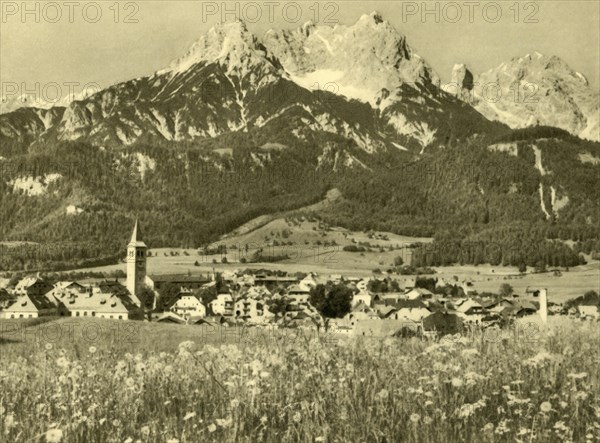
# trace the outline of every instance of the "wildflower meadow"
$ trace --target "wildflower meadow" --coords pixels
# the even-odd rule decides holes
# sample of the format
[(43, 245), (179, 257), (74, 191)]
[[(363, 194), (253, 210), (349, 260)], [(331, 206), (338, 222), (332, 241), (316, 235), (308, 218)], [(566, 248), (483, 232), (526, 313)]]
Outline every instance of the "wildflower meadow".
[[(431, 341), (417, 338), (318, 337), (275, 333), (264, 341), (208, 340), (192, 327), (140, 324), (138, 340), (121, 344), (112, 333), (90, 341), (71, 336), (58, 341), (31, 339), (35, 334), (0, 336), (0, 441), (8, 443), (25, 442), (146, 442), (524, 442), (600, 442), (600, 404), (599, 395), (600, 338), (596, 324), (565, 321), (547, 326), (528, 338), (506, 333), (493, 339), (480, 336), (454, 336)], [(25, 328), (31, 330), (45, 326), (34, 324)]]

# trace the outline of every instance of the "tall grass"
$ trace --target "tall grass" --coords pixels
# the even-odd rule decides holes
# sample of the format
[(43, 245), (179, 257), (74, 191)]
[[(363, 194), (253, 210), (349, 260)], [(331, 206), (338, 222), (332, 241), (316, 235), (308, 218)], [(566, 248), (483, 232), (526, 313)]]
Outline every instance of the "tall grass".
[[(0, 442), (51, 441), (78, 442), (387, 442), (600, 442), (599, 359), (600, 340), (597, 325), (566, 321), (534, 334), (505, 334), (493, 340), (477, 335), (431, 342), (414, 339), (354, 339), (324, 340), (280, 333), (265, 335), (263, 339), (223, 343), (198, 340), (199, 328), (142, 324), (139, 342), (117, 346), (105, 335), (89, 346), (81, 337), (48, 344), (38, 340), (0, 345)], [(162, 353), (166, 342), (171, 351)]]

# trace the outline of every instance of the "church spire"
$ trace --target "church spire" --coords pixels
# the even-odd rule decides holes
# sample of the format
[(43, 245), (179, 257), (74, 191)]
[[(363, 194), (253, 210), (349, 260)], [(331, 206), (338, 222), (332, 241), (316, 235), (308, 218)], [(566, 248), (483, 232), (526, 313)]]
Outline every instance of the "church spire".
[(142, 234), (141, 229), (139, 225), (138, 219), (136, 219), (131, 238), (129, 245), (142, 246), (146, 246), (144, 242), (142, 240)]

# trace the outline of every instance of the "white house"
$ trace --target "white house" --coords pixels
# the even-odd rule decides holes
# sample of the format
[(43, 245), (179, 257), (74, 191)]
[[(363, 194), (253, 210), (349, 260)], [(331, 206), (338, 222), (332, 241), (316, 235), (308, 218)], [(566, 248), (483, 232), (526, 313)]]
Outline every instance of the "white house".
[(371, 306), (373, 296), (366, 290), (361, 290), (361, 291), (353, 295), (352, 304), (354, 306), (358, 305), (361, 303), (363, 303), (368, 306)]
[(242, 298), (234, 302), (234, 317), (239, 319), (259, 323), (264, 323), (271, 319), (273, 315), (269, 310), (264, 301), (250, 298)]
[(174, 312), (184, 318), (195, 317), (206, 317), (206, 308), (202, 302), (193, 294), (189, 293), (185, 293), (180, 295), (179, 299), (171, 306), (171, 311)]
[(217, 298), (210, 302), (209, 305), (214, 315), (226, 315), (224, 316), (232, 315), (233, 311), (233, 299), (231, 294), (227, 293), (218, 294)]

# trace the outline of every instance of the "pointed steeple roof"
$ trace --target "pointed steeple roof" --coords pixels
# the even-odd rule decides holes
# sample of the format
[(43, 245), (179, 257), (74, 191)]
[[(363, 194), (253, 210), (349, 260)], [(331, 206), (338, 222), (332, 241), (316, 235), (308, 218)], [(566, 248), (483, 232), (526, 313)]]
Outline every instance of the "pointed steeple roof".
[(128, 245), (129, 246), (135, 246), (146, 247), (146, 245), (142, 240), (142, 235), (138, 220), (136, 219), (132, 234), (131, 239)]

